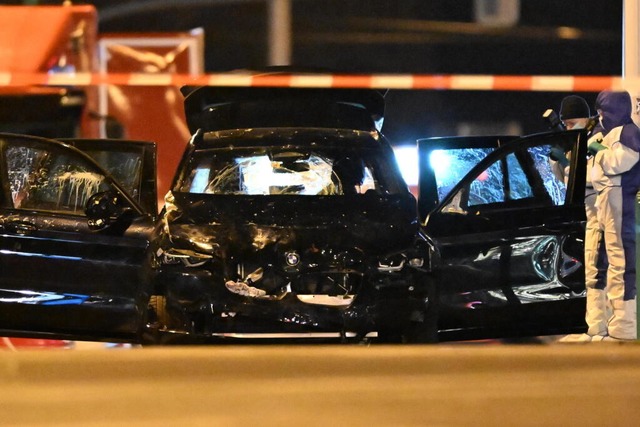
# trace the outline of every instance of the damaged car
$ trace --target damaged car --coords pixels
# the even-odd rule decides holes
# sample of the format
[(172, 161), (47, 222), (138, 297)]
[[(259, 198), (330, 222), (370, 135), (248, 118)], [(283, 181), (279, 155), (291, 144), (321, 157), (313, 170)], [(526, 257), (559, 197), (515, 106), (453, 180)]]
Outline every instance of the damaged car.
[(148, 292), (148, 240), (156, 220), (155, 143), (133, 141), (61, 141), (15, 134), (0, 134), (0, 171), (2, 183), (0, 199), (0, 333), (4, 336), (40, 337), (84, 340), (133, 341), (138, 339), (147, 312)]
[(152, 313), (162, 337), (197, 336), (227, 338), (269, 338), (361, 340), (372, 336), (385, 341), (434, 341), (436, 337), (433, 297), (435, 284), (427, 274), (438, 254), (420, 226), (416, 201), (401, 176), (391, 146), (378, 129), (384, 106), (382, 96), (374, 91), (284, 90), (204, 87), (188, 93), (185, 99), (188, 122), (193, 135), (180, 165), (158, 225), (151, 240), (154, 263), (154, 294), (151, 300)]
[[(390, 144), (380, 131), (384, 112), (384, 96), (375, 90), (202, 87), (184, 88), (186, 121), (192, 133), (161, 212), (156, 209), (154, 144), (136, 141), (54, 140), (0, 133), (1, 194), (0, 205), (0, 334), (7, 336), (45, 336), (51, 338), (158, 343), (231, 342), (273, 339), (400, 342), (418, 343), (466, 339), (520, 337), (585, 331), (583, 253), (586, 131), (572, 131), (516, 136), (431, 138), (418, 141), (420, 180), (417, 200), (403, 181)], [(554, 146), (572, 154), (567, 178), (555, 176), (548, 156)]]

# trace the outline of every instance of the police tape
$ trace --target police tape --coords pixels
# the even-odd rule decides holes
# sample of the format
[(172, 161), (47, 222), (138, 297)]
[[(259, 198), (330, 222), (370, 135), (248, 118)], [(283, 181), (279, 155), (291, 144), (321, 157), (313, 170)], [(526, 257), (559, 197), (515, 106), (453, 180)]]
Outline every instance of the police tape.
[(627, 79), (617, 76), (490, 75), (407, 74), (249, 74), (227, 73), (187, 74), (152, 73), (86, 73), (82, 72), (70, 73), (16, 73), (0, 72), (0, 87), (33, 86), (84, 86), (107, 85), (130, 86), (226, 86), (259, 87), (320, 88), (348, 88), (436, 90), (499, 91), (528, 91), (597, 92), (603, 90), (629, 90), (640, 86), (638, 79)]

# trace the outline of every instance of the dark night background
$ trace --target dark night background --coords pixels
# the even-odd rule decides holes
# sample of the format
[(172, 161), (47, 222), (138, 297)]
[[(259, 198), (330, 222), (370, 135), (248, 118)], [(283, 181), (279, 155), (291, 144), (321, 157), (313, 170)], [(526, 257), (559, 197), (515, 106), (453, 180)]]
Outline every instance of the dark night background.
[[(519, 18), (515, 26), (499, 28), (489, 27), (475, 21), (474, 0), (292, 0), (292, 65), (303, 67), (319, 67), (343, 72), (364, 73), (568, 75), (622, 75), (622, 0), (521, 0)], [(220, 72), (241, 69), (260, 69), (268, 65), (268, 9), (266, 1), (218, 0), (201, 1), (99, 0), (73, 4), (91, 3), (98, 9), (100, 32), (138, 32), (183, 31), (201, 27), (205, 34), (205, 72)], [(560, 101), (568, 93), (554, 92), (426, 91), (393, 90), (387, 93), (387, 111), (383, 133), (395, 144), (413, 142), (419, 137), (457, 134), (506, 133), (510, 130), (525, 133), (544, 131), (547, 127), (540, 114), (548, 108), (558, 109)], [(0, 4), (60, 4), (61, 1), (4, 1)], [(597, 93), (580, 93), (592, 106)]]

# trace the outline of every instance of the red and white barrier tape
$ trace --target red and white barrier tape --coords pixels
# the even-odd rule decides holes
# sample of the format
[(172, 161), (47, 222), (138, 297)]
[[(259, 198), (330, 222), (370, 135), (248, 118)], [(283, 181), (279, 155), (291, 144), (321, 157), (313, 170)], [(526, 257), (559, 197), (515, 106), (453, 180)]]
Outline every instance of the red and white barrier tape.
[(0, 87), (40, 85), (51, 86), (88, 86), (105, 84), (128, 86), (175, 86), (192, 85), (262, 87), (338, 88), (408, 89), (427, 90), (544, 91), (577, 92), (595, 92), (603, 90), (621, 90), (640, 87), (638, 80), (624, 79), (617, 76), (553, 76), (535, 75), (531, 76), (509, 75), (456, 75), (386, 74), (357, 75), (339, 74), (294, 74), (286, 75), (219, 73), (194, 75), (182, 74), (116, 73), (103, 74), (93, 73), (60, 73), (56, 74), (38, 73), (16, 73), (0, 72)]

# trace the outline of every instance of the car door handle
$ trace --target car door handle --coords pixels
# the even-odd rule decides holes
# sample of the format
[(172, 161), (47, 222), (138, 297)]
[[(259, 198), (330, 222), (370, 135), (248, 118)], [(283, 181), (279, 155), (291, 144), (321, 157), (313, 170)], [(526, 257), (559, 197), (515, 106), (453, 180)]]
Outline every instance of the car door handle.
[(4, 224), (4, 229), (8, 232), (15, 234), (22, 235), (29, 235), (36, 231), (37, 227), (33, 224), (28, 222), (18, 221), (13, 221)]

